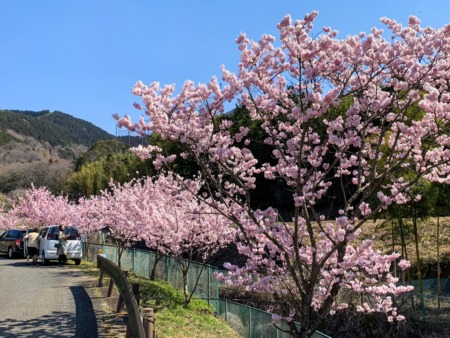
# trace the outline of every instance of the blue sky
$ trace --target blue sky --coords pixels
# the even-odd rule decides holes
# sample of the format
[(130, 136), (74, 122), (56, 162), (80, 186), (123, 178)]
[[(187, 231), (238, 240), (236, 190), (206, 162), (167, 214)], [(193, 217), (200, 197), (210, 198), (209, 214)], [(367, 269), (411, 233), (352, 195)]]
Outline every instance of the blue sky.
[[(385, 15), (406, 24), (409, 15), (419, 16), (423, 25), (438, 28), (450, 22), (450, 1), (446, 0), (380, 0), (376, 1), (330, 0), (166, 0), (162, 1), (140, 0), (79, 0), (75, 1), (47, 0), (43, 1), (27, 0), (0, 0), (0, 109), (13, 109), (39, 111), (46, 109), (52, 111), (57, 110), (88, 121), (112, 134), (116, 134), (116, 125), (111, 115), (115, 113), (121, 115), (128, 114), (136, 118), (141, 114), (131, 106), (140, 99), (130, 93), (135, 81), (140, 80), (147, 84), (157, 80), (160, 84), (175, 83), (178, 89), (188, 79), (196, 82), (206, 82), (214, 75), (220, 76), (220, 65), (224, 64), (227, 69), (235, 70), (240, 57), (234, 40), (242, 31), (256, 41), (264, 32), (277, 37), (276, 25), (287, 13), (297, 20), (313, 10), (320, 11), (314, 30), (319, 32), (323, 26), (329, 26), (340, 31), (339, 37), (370, 30), (374, 26), (382, 28), (379, 18)], [(117, 135), (124, 135), (123, 129)]]

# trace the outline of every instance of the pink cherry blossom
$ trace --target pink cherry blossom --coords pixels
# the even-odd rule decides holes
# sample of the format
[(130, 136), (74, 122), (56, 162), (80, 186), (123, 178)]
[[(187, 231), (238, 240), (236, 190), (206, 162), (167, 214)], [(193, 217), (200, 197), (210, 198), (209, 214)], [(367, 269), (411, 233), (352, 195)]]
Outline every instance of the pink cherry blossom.
[(66, 225), (73, 225), (72, 218), (74, 208), (73, 204), (69, 202), (68, 198), (62, 195), (58, 196), (53, 195), (48, 189), (44, 187), (36, 188), (32, 185), (30, 189), (26, 190), (24, 194), (20, 196), (8, 213), (8, 218), (15, 221), (9, 221), (11, 227), (23, 226), (24, 227), (36, 227), (46, 225), (57, 225), (61, 224)]
[[(141, 133), (154, 132), (169, 140), (176, 140), (181, 144), (184, 159), (195, 160), (202, 169), (203, 191), (207, 192), (208, 205), (233, 222), (238, 230), (238, 248), (248, 259), (244, 266), (228, 266), (229, 274), (217, 276), (229, 284), (274, 294), (281, 304), (273, 309), (276, 316), (298, 320), (302, 326), (300, 331), (293, 325), (289, 325), (293, 335), (304, 336), (313, 331), (332, 313), (347, 306), (353, 295), (364, 294), (371, 302), (356, 305), (359, 312), (383, 311), (390, 321), (405, 319), (398, 314), (391, 297), (411, 290), (396, 286), (397, 280), (390, 273), (391, 264), (398, 259), (399, 254), (384, 254), (374, 251), (370, 241), (354, 242), (367, 220), (393, 204), (411, 203), (409, 190), (419, 179), (448, 184), (450, 180), (450, 139), (446, 131), (450, 126), (449, 86), (446, 79), (450, 78), (450, 28), (421, 28), (419, 19), (412, 17), (406, 27), (389, 18), (380, 19), (392, 33), (392, 40), (385, 40), (382, 29), (373, 28), (370, 33), (337, 39), (335, 31), (327, 27), (317, 36), (311, 33), (317, 12), (295, 21), (287, 15), (278, 26), (279, 40), (264, 34), (257, 43), (242, 33), (236, 41), (241, 55), (236, 74), (222, 68), (222, 86), (215, 77), (209, 83), (196, 85), (187, 80), (177, 95), (173, 85), (162, 87), (156, 82), (147, 86), (138, 81), (132, 92), (140, 98), (150, 122), (132, 124), (129, 117), (115, 117), (121, 125)], [(249, 148), (246, 133), (233, 134), (230, 122), (217, 123), (228, 101), (235, 101), (248, 111), (251, 119), (259, 122), (266, 137), (263, 141), (273, 149), (273, 162), (260, 164)], [(252, 209), (251, 193), (256, 187), (260, 172), (267, 179), (284, 180), (292, 193), (292, 220), (282, 220), (274, 208)], [(330, 200), (331, 195), (340, 214), (333, 220), (325, 220), (320, 206)], [(158, 153), (155, 158), (157, 166), (164, 169), (175, 155)]]
[(409, 261), (405, 260), (400, 260), (398, 264), (399, 267), (403, 270), (404, 270), (408, 269), (411, 265), (411, 263)]

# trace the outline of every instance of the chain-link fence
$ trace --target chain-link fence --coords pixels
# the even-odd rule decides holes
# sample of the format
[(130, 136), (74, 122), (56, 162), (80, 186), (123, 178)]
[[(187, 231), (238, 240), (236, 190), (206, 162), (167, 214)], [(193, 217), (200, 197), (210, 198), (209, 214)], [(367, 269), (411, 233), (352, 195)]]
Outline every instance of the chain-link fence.
[(439, 297), (435, 295), (412, 293), (407, 297), (405, 306), (408, 310), (413, 318), (432, 325), (449, 326), (450, 320), (450, 297)]
[(403, 308), (407, 309), (408, 311), (414, 319), (433, 325), (444, 325), (448, 326), (450, 322), (450, 278), (441, 278), (438, 284), (438, 279), (434, 278), (435, 279), (423, 279), (422, 284), (423, 294), (418, 293), (418, 281), (414, 280), (410, 282), (399, 283), (405, 285), (414, 285), (414, 291), (399, 298), (403, 304)]
[[(156, 280), (162, 280), (167, 282), (178, 289), (183, 289), (184, 285), (183, 280), (183, 276), (178, 263), (174, 258), (166, 255), (159, 255), (153, 252), (136, 249), (128, 249), (123, 252), (121, 259), (121, 267), (125, 270), (130, 270), (149, 279), (153, 274)], [(218, 270), (211, 266), (185, 260), (182, 260), (181, 264), (189, 265), (187, 277), (187, 289), (192, 291), (195, 287), (194, 295), (198, 298), (207, 300), (218, 299), (219, 285), (217, 281), (214, 277), (214, 272)], [(117, 263), (118, 259), (117, 247), (113, 246), (100, 244), (90, 244), (86, 246), (85, 255), (88, 260), (94, 261), (97, 253), (101, 249), (107, 258)]]
[[(224, 320), (242, 337), (255, 338), (265, 338), (269, 337), (278, 338), (288, 338), (292, 336), (284, 331), (288, 330), (288, 325), (284, 322), (279, 323), (280, 331), (272, 322), (272, 315), (269, 313), (252, 307), (225, 300), (218, 300), (217, 314)], [(317, 331), (313, 334), (312, 338), (330, 338), (330, 337)]]
[[(422, 285), (424, 295), (437, 295), (440, 290), (440, 296), (446, 297), (450, 297), (450, 278), (443, 277), (439, 280), (439, 284), (437, 278), (425, 279), (422, 280)], [(409, 282), (399, 283), (401, 285), (413, 285), (416, 293), (419, 289), (418, 280), (413, 280)]]
[[(214, 273), (218, 271), (215, 267), (185, 260), (180, 263), (189, 265), (187, 280), (188, 290), (192, 290), (197, 285), (194, 294), (197, 298), (204, 299), (215, 308), (217, 315), (224, 319), (241, 337), (256, 338), (287, 338), (292, 336), (284, 332), (288, 327), (286, 323), (280, 323), (281, 331), (272, 324), (272, 315), (267, 312), (241, 304), (219, 299), (219, 283), (214, 277)], [(177, 260), (169, 256), (157, 254), (149, 251), (134, 249), (129, 249), (124, 251), (121, 258), (121, 267), (125, 270), (131, 270), (137, 274), (149, 278), (153, 274), (155, 279), (165, 281), (179, 289), (183, 289), (183, 277)], [(116, 247), (110, 245), (85, 243), (84, 252), (85, 259), (95, 262), (98, 251), (102, 250), (108, 259), (118, 263), (118, 251)], [(313, 338), (331, 338), (317, 331)]]

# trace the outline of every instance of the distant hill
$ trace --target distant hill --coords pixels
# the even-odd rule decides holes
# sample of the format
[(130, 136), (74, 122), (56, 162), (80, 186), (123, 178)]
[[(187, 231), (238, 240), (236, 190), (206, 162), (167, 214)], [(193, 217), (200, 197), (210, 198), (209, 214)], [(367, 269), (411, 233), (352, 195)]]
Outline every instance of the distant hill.
[(98, 141), (110, 140), (116, 137), (86, 121), (58, 111), (51, 112), (47, 110), (37, 112), (31, 111), (7, 110), (0, 110), (0, 193), (7, 194), (27, 188), (33, 183), (37, 186), (45, 185), (56, 192), (60, 191), (66, 179), (72, 174), (76, 160), (80, 154), (84, 153)]
[[(98, 141), (112, 139), (114, 136), (89, 122), (58, 111), (51, 112), (47, 110), (36, 112), (31, 111), (9, 110), (0, 110), (0, 134), (5, 134), (9, 129), (23, 136), (32, 137), (43, 142), (47, 142), (53, 146), (64, 146), (72, 144), (77, 144), (89, 147)], [(5, 135), (0, 135), (0, 145), (4, 142)]]

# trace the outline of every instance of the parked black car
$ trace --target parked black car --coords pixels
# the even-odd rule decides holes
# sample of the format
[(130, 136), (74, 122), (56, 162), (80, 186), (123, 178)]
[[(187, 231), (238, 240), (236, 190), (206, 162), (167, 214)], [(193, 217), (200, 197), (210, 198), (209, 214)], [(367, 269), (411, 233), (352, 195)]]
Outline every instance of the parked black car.
[(6, 253), (10, 259), (15, 256), (24, 257), (24, 245), (23, 238), (26, 232), (25, 230), (9, 229), (4, 232), (0, 237), (0, 253)]

